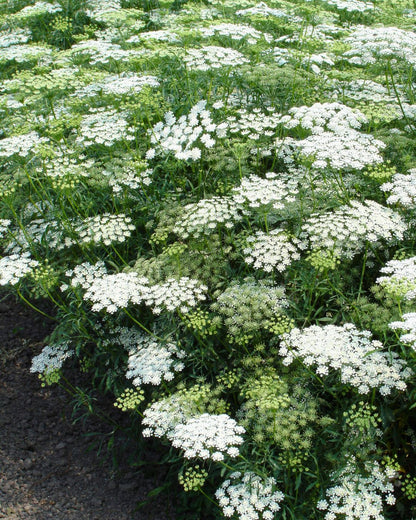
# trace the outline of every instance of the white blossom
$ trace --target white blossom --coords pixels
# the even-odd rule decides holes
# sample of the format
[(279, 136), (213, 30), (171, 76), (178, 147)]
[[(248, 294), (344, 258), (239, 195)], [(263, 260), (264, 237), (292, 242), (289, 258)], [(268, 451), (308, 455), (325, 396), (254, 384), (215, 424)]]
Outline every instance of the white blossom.
[(241, 52), (229, 48), (214, 46), (207, 46), (197, 49), (188, 49), (185, 54), (184, 61), (189, 69), (204, 71), (207, 71), (211, 69), (219, 69), (225, 67), (236, 67), (250, 62)]
[(357, 388), (359, 393), (366, 394), (377, 388), (382, 395), (389, 395), (393, 389), (402, 390), (406, 388), (405, 380), (413, 373), (399, 357), (396, 353), (383, 352), (381, 342), (371, 339), (370, 331), (360, 331), (352, 324), (348, 323), (343, 326), (328, 325), (322, 327), (314, 325), (302, 330), (296, 328), (283, 335), (279, 353), (283, 358), (283, 364), (290, 365), (297, 357), (307, 366), (316, 366), (317, 375), (324, 376), (335, 370), (340, 370), (341, 382)]
[(234, 228), (234, 223), (243, 219), (244, 212), (240, 204), (230, 197), (224, 197), (216, 196), (209, 199), (203, 199), (196, 203), (187, 204), (184, 208), (184, 214), (181, 219), (177, 221), (173, 230), (178, 236), (184, 239), (194, 236), (206, 235), (215, 231), (219, 225), (224, 225), (225, 228), (230, 229)]
[(247, 238), (247, 246), (243, 251), (246, 263), (253, 266), (254, 269), (261, 269), (267, 272), (271, 272), (275, 269), (280, 272), (284, 272), (289, 265), (294, 261), (300, 258), (299, 251), (297, 245), (299, 242), (296, 238), (290, 237), (282, 230), (277, 229), (266, 233), (259, 231), (254, 235)]
[(86, 219), (80, 224), (75, 227), (75, 231), (78, 235), (81, 242), (99, 244), (110, 245), (115, 242), (117, 243), (121, 243), (131, 236), (132, 233), (135, 229), (131, 218), (123, 214), (114, 215), (107, 213), (106, 214), (98, 215)]
[(115, 110), (102, 108), (90, 109), (89, 114), (83, 116), (76, 142), (81, 145), (86, 147), (94, 145), (98, 145), (111, 146), (120, 141), (125, 140), (129, 141), (134, 139), (133, 133), (133, 128), (129, 127), (124, 114), (118, 113)]
[(404, 343), (410, 345), (412, 349), (416, 351), (416, 312), (412, 312), (410, 313), (406, 313), (401, 316), (402, 321), (396, 321), (389, 323), (389, 327), (393, 330), (399, 330), (406, 331), (406, 333), (400, 336), (400, 340)]
[(70, 348), (69, 342), (63, 341), (56, 344), (47, 345), (43, 347), (42, 352), (38, 355), (33, 357), (30, 372), (35, 373), (45, 374), (52, 372), (61, 368), (65, 360), (72, 356), (74, 354), (74, 350)]
[(378, 244), (383, 240), (389, 242), (402, 239), (407, 226), (399, 215), (391, 210), (371, 200), (367, 200), (363, 203), (356, 201), (351, 201), (349, 205), (342, 206), (334, 211), (321, 214), (314, 214), (304, 222), (299, 238), (303, 241), (308, 242), (311, 249), (331, 249), (340, 257), (351, 258), (364, 249), (367, 243)]
[(390, 181), (380, 186), (380, 189), (385, 192), (389, 192), (390, 194), (387, 199), (387, 204), (393, 205), (398, 204), (409, 209), (414, 209), (416, 205), (416, 169), (410, 169), (407, 174), (395, 174)]
[(270, 206), (276, 210), (281, 210), (288, 204), (295, 201), (298, 190), (298, 183), (297, 179), (293, 179), (288, 176), (283, 175), (279, 176), (278, 174), (271, 172), (267, 172), (264, 179), (253, 174), (247, 178), (243, 178), (239, 187), (233, 188), (233, 199), (236, 203), (241, 205), (246, 204), (251, 208), (258, 208), (264, 206)]
[(234, 419), (230, 418), (227, 414), (213, 415), (206, 413), (189, 419), (184, 424), (180, 423), (176, 425), (171, 435), (171, 441), (173, 446), (184, 450), (184, 458), (194, 458), (211, 459), (215, 461), (224, 460), (225, 456), (236, 457), (239, 453), (237, 446), (243, 443), (243, 438), (241, 435), (246, 432), (243, 427), (238, 425)]
[(150, 159), (161, 153), (173, 153), (175, 157), (180, 160), (198, 160), (201, 156), (201, 149), (210, 149), (216, 144), (215, 133), (217, 127), (212, 119), (210, 111), (206, 109), (206, 101), (202, 100), (192, 107), (189, 113), (178, 118), (171, 112), (165, 113), (165, 122), (160, 122), (153, 126), (148, 132), (154, 148), (148, 151), (145, 158)]
[(395, 297), (402, 298), (409, 300), (416, 298), (416, 257), (412, 257), (404, 260), (391, 260), (379, 271), (388, 276), (382, 276), (377, 278), (376, 283), (382, 286), (387, 292)]
[(133, 379), (133, 385), (138, 386), (145, 384), (159, 385), (163, 380), (168, 381), (172, 380), (175, 372), (183, 371), (184, 365), (180, 360), (185, 357), (185, 353), (180, 350), (176, 344), (172, 343), (162, 343), (144, 335), (140, 334), (135, 336), (135, 345), (129, 348), (128, 365), (128, 369), (126, 373), (126, 378)]
[(318, 502), (317, 506), (319, 510), (327, 511), (324, 517), (325, 520), (384, 520), (383, 507), (384, 503), (391, 505), (395, 503), (394, 491), (394, 487), (388, 476), (389, 468), (384, 469), (376, 462), (366, 463), (365, 474), (360, 474), (354, 464), (348, 464), (338, 476), (336, 485), (330, 488), (326, 492), (327, 499)]
[(233, 472), (223, 483), (220, 488), (216, 491), (215, 496), (222, 510), (225, 517), (230, 517), (236, 514), (240, 520), (271, 520), (277, 517), (275, 515), (281, 508), (280, 503), (284, 498), (284, 494), (276, 489), (276, 480), (272, 477), (268, 477), (264, 479), (249, 470), (243, 474), (240, 472)]
[(48, 138), (41, 137), (34, 131), (28, 133), (0, 139), (0, 157), (11, 157), (14, 155), (18, 155), (25, 158), (30, 154), (28, 153), (35, 151), (41, 144), (49, 141)]

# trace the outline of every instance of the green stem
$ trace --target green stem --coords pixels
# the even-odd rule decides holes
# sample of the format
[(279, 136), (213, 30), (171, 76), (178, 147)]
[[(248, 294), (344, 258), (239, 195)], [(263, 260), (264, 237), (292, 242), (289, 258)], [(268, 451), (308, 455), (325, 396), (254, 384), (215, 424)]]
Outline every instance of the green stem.
[(51, 316), (44, 312), (34, 305), (28, 300), (23, 296), (19, 289), (17, 289), (17, 293), (20, 299), (25, 302), (28, 306), (38, 313), (49, 319), (54, 320), (52, 321), (57, 321), (57, 318)]

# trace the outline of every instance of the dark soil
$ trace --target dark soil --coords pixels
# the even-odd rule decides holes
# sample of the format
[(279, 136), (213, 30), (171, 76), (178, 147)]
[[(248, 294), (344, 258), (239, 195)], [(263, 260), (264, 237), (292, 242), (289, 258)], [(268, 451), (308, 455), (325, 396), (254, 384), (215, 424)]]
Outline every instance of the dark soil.
[[(166, 492), (138, 510), (137, 504), (146, 499), (150, 490), (163, 485), (167, 472), (160, 464), (153, 475), (133, 469), (126, 462), (126, 449), (116, 465), (106, 456), (107, 450), (103, 449), (97, 453), (97, 440), (111, 439), (112, 426), (94, 418), (74, 422), (73, 410), (67, 394), (58, 386), (42, 388), (37, 375), (30, 373), (31, 359), (45, 346), (44, 339), (53, 328), (53, 324), (15, 301), (13, 297), (0, 297), (0, 519), (20, 520), (170, 520), (174, 518), (172, 501)], [(109, 414), (118, 413), (110, 401), (107, 406)], [(114, 447), (126, 441), (115, 436)]]

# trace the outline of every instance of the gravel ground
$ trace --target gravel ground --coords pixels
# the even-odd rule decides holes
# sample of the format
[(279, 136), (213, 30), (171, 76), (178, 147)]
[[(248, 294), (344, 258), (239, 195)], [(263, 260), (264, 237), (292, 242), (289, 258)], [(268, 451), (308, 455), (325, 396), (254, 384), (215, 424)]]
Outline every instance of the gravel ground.
[(91, 449), (91, 433), (99, 431), (104, 437), (110, 426), (93, 419), (73, 424), (71, 417), (72, 408), (64, 391), (58, 387), (42, 388), (36, 375), (29, 372), (32, 357), (41, 351), (44, 337), (51, 331), (51, 324), (15, 302), (13, 298), (3, 296), (0, 306), (0, 519), (19, 520), (175, 520), (171, 497), (161, 494), (143, 508), (136, 510), (137, 503), (146, 499), (147, 493), (156, 487), (162, 485), (165, 474), (162, 465), (153, 476), (141, 471), (134, 471), (122, 460), (116, 472), (110, 462), (102, 463), (103, 457), (98, 457), (96, 449)]

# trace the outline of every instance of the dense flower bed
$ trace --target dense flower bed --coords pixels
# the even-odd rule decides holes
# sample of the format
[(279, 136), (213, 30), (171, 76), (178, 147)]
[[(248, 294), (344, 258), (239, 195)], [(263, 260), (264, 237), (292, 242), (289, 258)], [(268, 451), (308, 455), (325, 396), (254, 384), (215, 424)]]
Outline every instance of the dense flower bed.
[(408, 519), (416, 515), (416, 425), (414, 420), (416, 353), (415, 117), (416, 11), (411, 0), (220, 1), (94, 0), (42, 1), (12, 0), (0, 6), (0, 112), (3, 123), (0, 135), (0, 241), (0, 282), (35, 308), (39, 298), (48, 298), (56, 307), (57, 325), (41, 355), (34, 357), (32, 369), (45, 384), (67, 384), (64, 375), (67, 362), (90, 375), (91, 391), (111, 392), (116, 406), (126, 413), (139, 445), (151, 437), (166, 448), (166, 458), (191, 505), (186, 518), (206, 516), (244, 520), (351, 520)]

